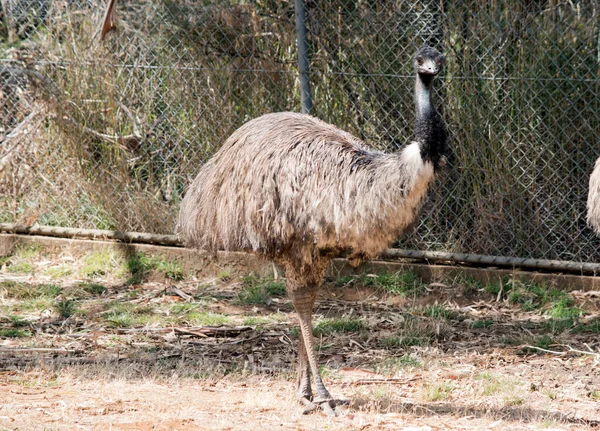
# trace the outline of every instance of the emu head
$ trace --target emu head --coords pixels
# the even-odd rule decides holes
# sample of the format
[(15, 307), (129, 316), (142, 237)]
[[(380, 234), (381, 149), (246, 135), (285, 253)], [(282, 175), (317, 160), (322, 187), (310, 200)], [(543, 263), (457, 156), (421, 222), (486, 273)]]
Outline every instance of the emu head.
[(429, 46), (423, 46), (415, 53), (414, 62), (415, 69), (420, 78), (426, 83), (430, 83), (441, 71), (445, 64), (445, 57), (438, 51), (434, 48)]

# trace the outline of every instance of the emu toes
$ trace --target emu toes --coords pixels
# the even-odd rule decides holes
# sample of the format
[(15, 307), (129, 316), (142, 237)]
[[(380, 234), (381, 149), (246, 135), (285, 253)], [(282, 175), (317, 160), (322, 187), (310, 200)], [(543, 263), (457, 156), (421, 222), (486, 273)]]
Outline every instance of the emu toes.
[(339, 415), (335, 409), (335, 401), (331, 400), (329, 401), (324, 402), (320, 405), (326, 415), (330, 417), (335, 417)]
[(335, 399), (334, 402), (334, 407), (337, 406), (343, 405), (344, 406), (348, 406), (351, 404), (351, 400), (349, 399)]
[(314, 412), (319, 409), (319, 405), (314, 403), (307, 397), (298, 397), (298, 400), (303, 404), (305, 408), (303, 411), (303, 415), (306, 415)]
[(303, 415), (311, 414), (321, 409), (327, 416), (332, 417), (338, 416), (338, 413), (335, 409), (337, 403), (333, 400), (327, 400), (319, 402), (314, 402), (304, 397), (298, 397), (299, 401), (304, 405)]

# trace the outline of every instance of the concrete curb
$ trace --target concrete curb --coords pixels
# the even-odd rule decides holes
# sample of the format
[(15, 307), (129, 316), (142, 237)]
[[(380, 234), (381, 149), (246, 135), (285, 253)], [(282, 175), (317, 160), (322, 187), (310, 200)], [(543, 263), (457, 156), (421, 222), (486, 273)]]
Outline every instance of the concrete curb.
[[(263, 274), (272, 273), (275, 267), (271, 262), (251, 253), (233, 252), (219, 252), (216, 259), (208, 253), (179, 247), (163, 246), (144, 244), (130, 244), (121, 242), (80, 239), (69, 239), (52, 237), (11, 234), (0, 234), (0, 256), (12, 255), (18, 247), (34, 245), (42, 248), (46, 255), (61, 255), (68, 254), (79, 256), (94, 250), (110, 248), (126, 256), (136, 253), (144, 253), (149, 255), (160, 256), (166, 259), (179, 262), (187, 272), (194, 272), (201, 276), (214, 276), (224, 271), (235, 273), (251, 273)], [(346, 259), (335, 259), (328, 270), (328, 277), (335, 277), (368, 273), (375, 274), (406, 271), (412, 271), (421, 277), (425, 282), (446, 281), (470, 277), (484, 284), (490, 281), (514, 277), (526, 281), (533, 281), (566, 290), (581, 290), (585, 291), (600, 290), (600, 277), (567, 274), (549, 273), (493, 268), (479, 268), (463, 266), (433, 265), (411, 261), (373, 261), (365, 263), (356, 268), (351, 267)]]

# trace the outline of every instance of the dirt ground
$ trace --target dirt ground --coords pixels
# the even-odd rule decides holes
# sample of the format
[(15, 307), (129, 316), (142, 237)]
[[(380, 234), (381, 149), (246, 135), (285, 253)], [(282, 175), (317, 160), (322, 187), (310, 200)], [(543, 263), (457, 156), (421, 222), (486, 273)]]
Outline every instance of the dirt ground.
[[(315, 329), (325, 383), (334, 396), (347, 402), (338, 407), (339, 417), (331, 418), (319, 413), (304, 415), (294, 396), (294, 366), (298, 324), (289, 301), (280, 290), (281, 281), (246, 279), (225, 274), (210, 280), (159, 280), (148, 277), (136, 284), (101, 279), (92, 284), (72, 276), (56, 277), (16, 273), (0, 270), (0, 326), (5, 336), (0, 338), (0, 430), (463, 430), (600, 429), (600, 372), (599, 299), (595, 292), (574, 292), (543, 303), (531, 288), (512, 291), (512, 296), (463, 281), (433, 283), (399, 291), (362, 279), (329, 280), (322, 290), (315, 313)], [(29, 293), (50, 283), (58, 287), (52, 305), (40, 306)], [(68, 296), (77, 299), (77, 310), (67, 317), (58, 315), (56, 303)], [(557, 318), (561, 305), (567, 304), (567, 312), (578, 311), (568, 322)], [(248, 288), (258, 286), (271, 294), (250, 298)]]

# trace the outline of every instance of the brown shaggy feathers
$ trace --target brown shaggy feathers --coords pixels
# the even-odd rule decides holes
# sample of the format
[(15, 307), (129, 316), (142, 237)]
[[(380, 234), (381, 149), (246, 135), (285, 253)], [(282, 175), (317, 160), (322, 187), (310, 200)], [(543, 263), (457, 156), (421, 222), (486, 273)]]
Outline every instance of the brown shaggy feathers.
[(596, 232), (600, 234), (600, 158), (596, 160), (594, 169), (590, 177), (587, 204), (587, 222)]
[(254, 251), (271, 257), (286, 256), (310, 266), (316, 252), (351, 252), (353, 256), (371, 257), (390, 245), (414, 219), (428, 185), (433, 177), (433, 164), (422, 160), (418, 144), (413, 142), (397, 153), (389, 154), (368, 148), (357, 138), (331, 125), (308, 115), (286, 112), (265, 115), (247, 122), (232, 134), (217, 153), (201, 169), (182, 202), (177, 231), (186, 246), (215, 252), (217, 249)]

